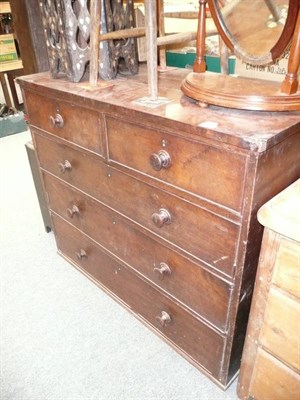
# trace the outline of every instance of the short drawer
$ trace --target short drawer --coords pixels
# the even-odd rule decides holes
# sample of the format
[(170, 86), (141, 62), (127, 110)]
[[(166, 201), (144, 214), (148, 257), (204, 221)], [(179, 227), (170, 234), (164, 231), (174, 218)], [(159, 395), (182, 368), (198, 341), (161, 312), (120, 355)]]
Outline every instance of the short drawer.
[(300, 255), (299, 251), (300, 243), (295, 241), (282, 237), (278, 251), (276, 263), (273, 280), (275, 284), (287, 292), (291, 294), (300, 299)]
[(215, 331), (191, 315), (135, 274), (109, 256), (87, 237), (70, 225), (53, 215), (54, 227), (58, 248), (63, 255), (70, 259), (97, 281), (121, 300), (136, 314), (140, 316), (172, 343), (175, 347), (180, 349), (211, 374), (218, 379), (220, 372), (225, 339)]
[(33, 92), (26, 92), (26, 106), (29, 116), (30, 124), (41, 129), (49, 132), (54, 135), (99, 154), (103, 154), (102, 143), (102, 133), (100, 123), (100, 117), (98, 112), (58, 100), (44, 97)]
[[(194, 257), (207, 264), (212, 268), (219, 271), (228, 276), (232, 276), (234, 269), (234, 261), (239, 232), (239, 226), (231, 222), (168, 193), (154, 188), (140, 181), (118, 171), (110, 169), (109, 173), (105, 176), (101, 175), (100, 170), (85, 177), (87, 181), (78, 186), (82, 190), (99, 199), (111, 207), (135, 221), (156, 235), (161, 237)], [(65, 213), (70, 201), (75, 201), (74, 194), (70, 193), (67, 188), (55, 188), (58, 184), (51, 180), (52, 188), (48, 189), (50, 193), (60, 190), (67, 192), (56, 199), (61, 211)], [(87, 190), (87, 185), (94, 187), (91, 191)], [(169, 216), (170, 220), (165, 222), (165, 215)], [(95, 211), (90, 211), (92, 219)], [(69, 177), (69, 182), (74, 184), (73, 180)], [(47, 176), (46, 181), (50, 181)]]
[(300, 352), (299, 345), (300, 323), (300, 303), (289, 297), (276, 289), (272, 288), (270, 291), (264, 317), (263, 325), (261, 329), (260, 340), (261, 344), (273, 354), (287, 364), (289, 364), (300, 372)]
[[(78, 198), (81, 212), (80, 217), (75, 216), (71, 219), (66, 212), (68, 200), (62, 208), (50, 195), (50, 203), (53, 210), (64, 217), (75, 226), (81, 229), (104, 247), (126, 263), (172, 297), (208, 321), (222, 331), (226, 331), (231, 289), (230, 284), (172, 250), (147, 236), (134, 225), (129, 223), (123, 218), (105, 207), (85, 198)], [(63, 195), (74, 198), (74, 194), (61, 191)]]
[(244, 156), (236, 152), (222, 149), (179, 137), (173, 134), (131, 123), (118, 119), (106, 117), (109, 158), (113, 161), (168, 183), (234, 210), (241, 211), (243, 195), (243, 188), (246, 165), (246, 160)]

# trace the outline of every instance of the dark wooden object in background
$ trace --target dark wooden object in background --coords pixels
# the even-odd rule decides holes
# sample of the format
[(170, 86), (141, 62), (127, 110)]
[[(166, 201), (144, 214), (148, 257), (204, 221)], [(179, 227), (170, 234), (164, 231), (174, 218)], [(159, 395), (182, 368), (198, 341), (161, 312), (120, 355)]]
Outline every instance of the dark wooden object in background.
[[(114, 79), (118, 72), (135, 75), (138, 71), (138, 59), (136, 39), (133, 37), (114, 40), (107, 41), (111, 63), (111, 71), (110, 73)], [(105, 2), (105, 13), (107, 32), (119, 31), (120, 30), (130, 29), (134, 27), (134, 7), (133, 0), (127, 0), (125, 9), (124, 7), (123, 0), (114, 0), (111, 2)], [(104, 79), (108, 79), (102, 74), (100, 68), (100, 76)], [(103, 46), (106, 42), (102, 42)]]
[(145, 108), (133, 102), (147, 93), (146, 70), (141, 70), (139, 75), (118, 81), (112, 88), (88, 90), (85, 83), (71, 84), (61, 79), (53, 81), (47, 73), (20, 79), (28, 113), (34, 142), (49, 203), (58, 249), (63, 256), (107, 292), (117, 299), (169, 344), (221, 387), (226, 388), (238, 373), (262, 236), (262, 228), (255, 217), (260, 206), (300, 176), (300, 124), (299, 113), (279, 113), (248, 112), (214, 107), (200, 110), (196, 103), (181, 95), (179, 85), (186, 74), (186, 70), (173, 70), (159, 76), (159, 96), (168, 98), (172, 102), (153, 109)]
[(50, 69), (52, 76), (56, 78), (60, 73), (64, 73), (70, 81), (77, 82), (82, 78), (85, 72), (87, 64), (89, 60), (89, 50), (88, 43), (90, 34), (89, 13), (87, 6), (87, 0), (81, 2), (69, 0), (50, 0), (45, 2), (41, 2), (42, 23), (46, 40)]
[(14, 28), (17, 35), (18, 43), (24, 68), (23, 74), (30, 74), (49, 70), (49, 64), (45, 39), (43, 30), (40, 10), (39, 5), (39, 1), (33, 0), (10, 0), (11, 12), (12, 10)]
[[(96, 25), (91, 26), (90, 5), (88, 0), (55, 0), (50, 0), (41, 4), (42, 21), (46, 38), (48, 52), (52, 76), (56, 78), (60, 73), (64, 73), (71, 82), (79, 82), (83, 77), (89, 67), (90, 55), (90, 35), (91, 29), (95, 30), (100, 29), (99, 22), (100, 18), (96, 18)], [(99, 53), (98, 67), (100, 77), (105, 80), (109, 80), (115, 78), (118, 72), (130, 74), (136, 74), (138, 71), (138, 58), (135, 37), (128, 38), (120, 38), (113, 40), (105, 40), (97, 44), (100, 46)], [(105, 1), (101, 1), (101, 32), (104, 34), (110, 33), (116, 30), (130, 29), (134, 27), (134, 15), (133, 0), (128, 0), (123, 8), (123, 0), (114, 0), (111, 2)], [(94, 30), (93, 33), (92, 46), (95, 50), (96, 43), (93, 40), (99, 36), (96, 32), (94, 39)]]

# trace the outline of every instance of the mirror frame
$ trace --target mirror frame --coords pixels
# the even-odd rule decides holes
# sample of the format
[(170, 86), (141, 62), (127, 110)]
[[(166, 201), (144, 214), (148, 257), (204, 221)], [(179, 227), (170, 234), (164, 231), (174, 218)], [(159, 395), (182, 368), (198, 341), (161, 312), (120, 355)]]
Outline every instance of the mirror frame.
[[(187, 96), (197, 101), (199, 106), (206, 107), (213, 105), (224, 107), (248, 110), (269, 111), (300, 111), (300, 86), (298, 80), (298, 75), (300, 64), (300, 0), (289, 0), (289, 5), (288, 18), (281, 34), (274, 46), (270, 50), (269, 57), (265, 62), (266, 65), (282, 55), (290, 41), (291, 44), (287, 68), (287, 72), (282, 83), (274, 81), (240, 76), (206, 72), (205, 50), (206, 26), (206, 16), (205, 9), (207, 0), (199, 0), (199, 11), (196, 50), (196, 56), (193, 68), (193, 72), (189, 73), (182, 83), (181, 88), (182, 92)], [(235, 52), (234, 44), (229, 40), (217, 14), (214, 14), (216, 0), (208, 0), (210, 6), (212, 4), (212, 14), (215, 19), (217, 30), (223, 40), (219, 43), (224, 43)], [(225, 60), (222, 54), (226, 54), (226, 51), (220, 51), (221, 65), (225, 64)]]
[(207, 0), (212, 18), (222, 39), (227, 47), (239, 58), (240, 58), (245, 62), (255, 65), (264, 65), (268, 63), (273, 62), (281, 56), (290, 42), (294, 31), (300, 6), (299, 0), (288, 0), (288, 12), (286, 21), (280, 36), (274, 46), (270, 49), (269, 53), (257, 57), (251, 56), (238, 47), (238, 42), (234, 41), (229, 31), (226, 27), (225, 22), (221, 14), (220, 9), (217, 3), (219, 0)]

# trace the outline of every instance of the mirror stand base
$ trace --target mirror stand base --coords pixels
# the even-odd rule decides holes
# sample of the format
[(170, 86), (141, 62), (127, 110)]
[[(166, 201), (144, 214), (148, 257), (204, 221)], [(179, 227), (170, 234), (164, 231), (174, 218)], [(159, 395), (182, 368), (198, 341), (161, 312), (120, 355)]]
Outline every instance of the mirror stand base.
[(277, 82), (247, 78), (238, 76), (207, 73), (197, 73), (191, 72), (182, 83), (181, 88), (184, 94), (193, 99), (197, 100), (199, 105), (207, 104), (230, 108), (259, 111), (300, 111), (300, 90), (293, 94), (283, 93), (280, 88), (281, 84)]

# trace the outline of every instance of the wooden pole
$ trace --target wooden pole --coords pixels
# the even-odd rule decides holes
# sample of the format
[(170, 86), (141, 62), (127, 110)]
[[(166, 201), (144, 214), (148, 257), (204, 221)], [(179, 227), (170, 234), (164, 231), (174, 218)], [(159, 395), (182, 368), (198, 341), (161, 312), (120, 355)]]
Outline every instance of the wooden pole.
[(145, 36), (146, 31), (144, 27), (137, 27), (135, 28), (131, 28), (114, 31), (100, 34), (99, 39), (100, 41), (111, 40), (122, 39), (136, 37), (140, 37)]
[(145, 8), (145, 14), (146, 32), (147, 54), (147, 68), (148, 86), (149, 96), (151, 100), (157, 100), (158, 94), (157, 69), (157, 41), (156, 4), (156, 0), (144, 0)]
[[(158, 0), (157, 8), (158, 34), (159, 38), (165, 36), (165, 32), (164, 13), (164, 0)], [(161, 69), (166, 69), (166, 46), (162, 44), (159, 50), (159, 64)]]
[(199, 4), (198, 27), (197, 35), (196, 52), (196, 57), (193, 68), (194, 72), (200, 73), (206, 71), (205, 53), (206, 23), (206, 17), (205, 12), (206, 0), (199, 0)]
[(193, 32), (185, 32), (172, 34), (160, 37), (157, 38), (157, 46), (165, 46), (170, 44), (181, 43), (186, 41), (190, 41), (195, 40), (197, 36), (197, 32)]
[(196, 11), (178, 11), (176, 12), (163, 12), (163, 17), (168, 18), (189, 19), (197, 19), (198, 17), (198, 12)]
[(99, 40), (100, 32), (101, 10), (101, 0), (90, 0), (90, 16), (91, 20), (90, 25), (90, 71), (89, 82), (92, 87), (97, 85), (98, 74), (99, 52)]

